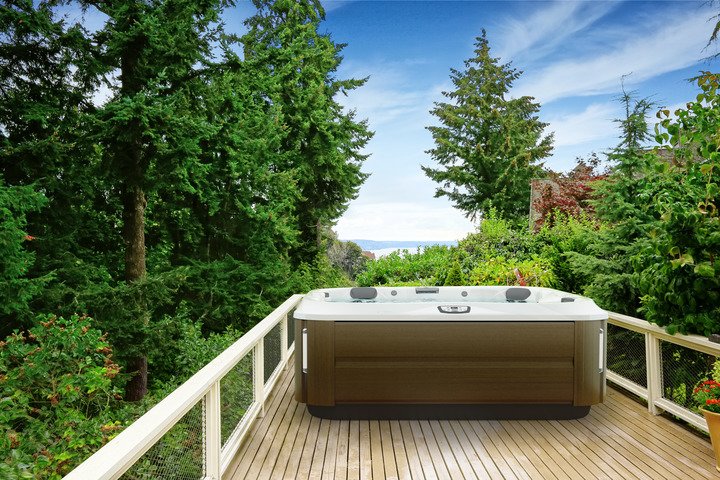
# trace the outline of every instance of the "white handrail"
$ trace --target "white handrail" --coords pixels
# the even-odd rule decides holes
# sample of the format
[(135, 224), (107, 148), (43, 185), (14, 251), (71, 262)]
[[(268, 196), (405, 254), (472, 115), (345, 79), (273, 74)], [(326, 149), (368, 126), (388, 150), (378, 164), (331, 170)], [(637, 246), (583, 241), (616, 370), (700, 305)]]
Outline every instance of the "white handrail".
[(712, 342), (700, 335), (670, 334), (663, 328), (641, 319), (613, 312), (608, 311), (609, 323), (644, 335), (645, 342), (646, 374), (646, 388), (615, 372), (608, 370), (607, 379), (648, 401), (648, 410), (656, 415), (664, 411), (668, 412), (696, 427), (707, 432), (707, 424), (703, 417), (663, 396), (663, 372), (660, 341), (668, 342), (710, 355), (720, 357), (720, 344)]
[(644, 320), (621, 314), (608, 311), (609, 318), (612, 324), (641, 333), (651, 333), (660, 339), (711, 355), (720, 357), (720, 344), (713, 342), (702, 336), (693, 334), (685, 334), (677, 333), (673, 335), (669, 334), (664, 328), (648, 322)]
[[(116, 437), (64, 477), (65, 480), (117, 479), (124, 473), (194, 406), (210, 393), (213, 413), (213, 420), (208, 428), (213, 438), (210, 443), (214, 451), (219, 433), (219, 411), (215, 413), (219, 399), (219, 381), (230, 371), (252, 350), (262, 342), (267, 333), (284, 320), (289, 312), (299, 303), (303, 295), (297, 294), (290, 297), (270, 314), (219, 355), (141, 417), (129, 426)], [(206, 452), (214, 458), (207, 462), (214, 472), (208, 471), (206, 478), (219, 479), (218, 467), (214, 465), (220, 465), (220, 452)], [(262, 406), (264, 397), (254, 399)]]

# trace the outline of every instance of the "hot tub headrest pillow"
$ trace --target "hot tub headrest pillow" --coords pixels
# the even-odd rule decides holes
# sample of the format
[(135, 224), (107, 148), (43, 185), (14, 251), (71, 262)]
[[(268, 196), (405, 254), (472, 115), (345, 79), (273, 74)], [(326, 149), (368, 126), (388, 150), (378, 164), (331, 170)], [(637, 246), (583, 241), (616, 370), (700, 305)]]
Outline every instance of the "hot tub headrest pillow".
[(531, 292), (528, 288), (523, 288), (511, 287), (506, 290), (505, 294), (507, 302), (522, 302), (526, 300), (531, 296)]
[(351, 298), (356, 299), (373, 299), (377, 297), (377, 290), (373, 287), (355, 287), (350, 289), (350, 294)]

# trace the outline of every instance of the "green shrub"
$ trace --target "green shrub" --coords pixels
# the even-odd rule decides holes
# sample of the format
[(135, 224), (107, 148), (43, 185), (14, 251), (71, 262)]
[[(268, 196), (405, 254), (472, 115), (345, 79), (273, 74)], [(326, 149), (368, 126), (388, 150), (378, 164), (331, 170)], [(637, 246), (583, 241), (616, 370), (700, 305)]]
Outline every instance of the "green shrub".
[(458, 260), (455, 260), (450, 268), (444, 283), (445, 286), (461, 286), (466, 284), (465, 281), (460, 263)]
[(451, 250), (448, 246), (429, 246), (422, 250), (418, 249), (416, 253), (412, 253), (407, 250), (393, 252), (386, 256), (367, 263), (364, 271), (357, 275), (356, 282), (361, 286), (386, 285), (396, 286), (409, 285), (419, 285), (434, 286), (443, 284), (447, 275), (448, 266), (451, 260)]
[(661, 120), (657, 141), (666, 143), (669, 152), (673, 157), (672, 163), (659, 165), (652, 186), (645, 187), (653, 194), (651, 205), (659, 221), (655, 223), (649, 239), (642, 243), (643, 247), (633, 264), (639, 273), (639, 289), (642, 296), (642, 312), (647, 320), (666, 327), (669, 332), (698, 333), (704, 335), (720, 332), (720, 214), (720, 147), (717, 140), (720, 126), (720, 76), (706, 73), (697, 79), (701, 91), (696, 101), (687, 103), (687, 109), (677, 109), (672, 117), (667, 109), (658, 114)]
[(498, 257), (523, 259), (539, 252), (540, 245), (537, 237), (531, 233), (526, 222), (515, 222), (498, 217), (492, 210), (490, 215), (482, 221), (477, 232), (470, 234), (459, 242), (458, 248), (474, 259), (478, 259)]
[(494, 257), (478, 263), (469, 275), (469, 284), (474, 285), (518, 285), (518, 280), (515, 273), (516, 268), (528, 286), (553, 287), (557, 286), (551, 263), (549, 259), (537, 256), (527, 260), (521, 260), (513, 259), (507, 260), (502, 257)]
[(38, 316), (36, 325), (27, 332), (16, 332), (0, 343), (0, 416), (0, 478), (32, 478), (55, 479), (67, 474), (71, 468), (102, 446), (122, 428), (120, 422), (112, 418), (111, 412), (120, 399), (122, 378), (119, 366), (112, 360), (112, 349), (100, 331), (94, 328), (91, 318), (74, 316), (68, 319), (51, 316)]

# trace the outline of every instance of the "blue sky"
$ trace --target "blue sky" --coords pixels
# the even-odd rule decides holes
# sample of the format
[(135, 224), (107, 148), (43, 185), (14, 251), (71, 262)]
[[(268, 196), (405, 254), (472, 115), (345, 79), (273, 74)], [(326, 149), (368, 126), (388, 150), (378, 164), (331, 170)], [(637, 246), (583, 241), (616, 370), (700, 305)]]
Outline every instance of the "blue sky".
[[(698, 89), (687, 80), (702, 70), (717, 71), (720, 61), (704, 60), (719, 49), (715, 46), (705, 49), (714, 24), (709, 19), (720, 12), (717, 4), (714, 10), (704, 1), (586, 1), (582, 2), (560, 1), (491, 2), (475, 1), (369, 1), (323, 0), (327, 14), (320, 30), (346, 46), (338, 78), (369, 77), (367, 84), (339, 101), (348, 108), (356, 108), (359, 118), (367, 118), (375, 136), (365, 149), (371, 155), (363, 169), (371, 175), (334, 229), (341, 239), (441, 241), (458, 240), (476, 227), (444, 198), (434, 198), (435, 184), (423, 174), (420, 165), (434, 165), (426, 150), (433, 146), (432, 137), (425, 127), (436, 122), (429, 112), (434, 102), (444, 100), (440, 92), (451, 90), (450, 68), (463, 69), (463, 62), (473, 55), (475, 38), (486, 29), (492, 54), (524, 72), (511, 91), (512, 96), (529, 95), (541, 103), (540, 119), (550, 124), (547, 131), (555, 134), (555, 150), (545, 165), (559, 172), (571, 169), (577, 157), (606, 151), (617, 144), (617, 127), (613, 120), (622, 116), (622, 109), (615, 99), (621, 90), (621, 79), (625, 74), (625, 88), (674, 110), (695, 97)], [(241, 0), (223, 15), (229, 30), (244, 33), (243, 21), (255, 12), (250, 0)], [(90, 26), (103, 23), (101, 14), (91, 11), (84, 16)], [(108, 88), (97, 94), (98, 102), (110, 95)], [(81, 11), (71, 11), (71, 17), (81, 17)]]
[(702, 60), (717, 49), (703, 50), (714, 25), (707, 20), (716, 13), (701, 2), (438, 2), (326, 1), (327, 17), (320, 30), (331, 34), (336, 43), (347, 43), (338, 77), (371, 77), (367, 84), (340, 101), (349, 108), (356, 108), (361, 118), (367, 118), (376, 135), (366, 148), (371, 155), (363, 170), (372, 174), (335, 228), (341, 239), (410, 240), (456, 240), (476, 228), (445, 200), (434, 198), (435, 184), (424, 175), (419, 165), (433, 165), (425, 150), (432, 147), (432, 137), (424, 127), (435, 122), (429, 112), (434, 101), (442, 100), (441, 91), (450, 89), (450, 67), (461, 69), (464, 61), (472, 55), (474, 40), (485, 27), (493, 53), (524, 72), (510, 94), (534, 96), (542, 105), (540, 119), (550, 123), (549, 131), (555, 131), (555, 151), (545, 164), (558, 171), (572, 168), (576, 157), (607, 150), (617, 143), (617, 129), (612, 120), (623, 114), (615, 98), (620, 91), (621, 76), (631, 74), (625, 81), (626, 89), (636, 90), (640, 96), (652, 96), (661, 106), (680, 107), (698, 92), (687, 80), (701, 70), (716, 70), (719, 63)]

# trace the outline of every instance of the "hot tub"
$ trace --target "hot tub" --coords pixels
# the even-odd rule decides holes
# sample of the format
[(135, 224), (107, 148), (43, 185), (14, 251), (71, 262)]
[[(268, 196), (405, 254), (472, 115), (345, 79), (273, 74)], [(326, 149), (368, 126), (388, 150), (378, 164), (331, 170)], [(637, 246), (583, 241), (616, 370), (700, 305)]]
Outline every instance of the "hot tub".
[(452, 418), (578, 418), (588, 414), (591, 405), (603, 402), (605, 392), (605, 351), (607, 314), (588, 298), (546, 288), (501, 287), (363, 287), (315, 290), (307, 294), (295, 312), (296, 344), (295, 392), (297, 401), (306, 404), (310, 413), (318, 417), (355, 419)]

